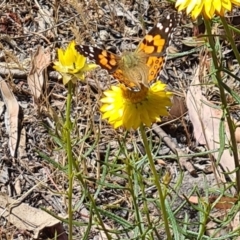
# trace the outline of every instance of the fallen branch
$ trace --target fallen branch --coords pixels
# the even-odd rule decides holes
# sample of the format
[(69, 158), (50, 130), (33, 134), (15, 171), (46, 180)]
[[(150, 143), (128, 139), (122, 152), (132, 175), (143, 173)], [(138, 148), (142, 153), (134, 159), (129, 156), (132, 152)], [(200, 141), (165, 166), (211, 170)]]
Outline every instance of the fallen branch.
[(187, 155), (187, 153), (186, 153), (176, 146), (176, 145), (172, 140), (157, 124), (153, 124), (153, 130), (166, 144), (172, 151), (176, 153), (179, 158), (179, 162), (182, 168), (184, 168), (193, 176), (197, 176), (197, 173), (195, 169), (191, 163), (189, 158), (187, 157), (182, 157), (183, 155)]

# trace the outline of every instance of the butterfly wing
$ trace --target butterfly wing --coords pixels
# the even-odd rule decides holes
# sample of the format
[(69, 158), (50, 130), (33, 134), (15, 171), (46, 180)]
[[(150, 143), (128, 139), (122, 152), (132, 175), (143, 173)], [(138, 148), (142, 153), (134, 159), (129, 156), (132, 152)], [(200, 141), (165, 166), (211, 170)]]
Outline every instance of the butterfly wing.
[(83, 45), (76, 45), (75, 48), (78, 52), (84, 56), (90, 58), (88, 59), (93, 60), (104, 69), (105, 69), (111, 74), (118, 68), (118, 64), (119, 58), (117, 55), (110, 52), (109, 51), (100, 49), (100, 48)]
[(165, 62), (165, 58), (166, 50), (169, 44), (170, 39), (171, 37), (172, 29), (176, 27), (176, 15), (177, 14), (174, 13), (170, 14), (160, 22), (152, 28), (140, 43), (137, 49), (136, 48), (136, 52), (142, 52), (146, 53), (149, 57), (147, 59), (146, 63), (149, 68), (148, 84), (149, 83), (150, 83), (157, 78), (158, 75), (160, 71), (163, 67)]
[(129, 87), (134, 87), (135, 85), (129, 80), (124, 76), (122, 69), (120, 69), (118, 64), (121, 59), (121, 57), (108, 51), (100, 49), (100, 48), (93, 47), (82, 45), (76, 45), (75, 47), (78, 52), (88, 58), (95, 61), (95, 63), (99, 65), (104, 69), (105, 69), (116, 79), (121, 83), (122, 83)]
[[(141, 84), (148, 86), (152, 81), (156, 79), (158, 74), (163, 67), (165, 60), (165, 51), (168, 46), (171, 33), (176, 24), (175, 18), (175, 14), (173, 13), (165, 18), (159, 23), (149, 31), (149, 32), (140, 43), (137, 48), (134, 56), (137, 60), (132, 62), (131, 65), (137, 65), (134, 63), (140, 64), (132, 68), (132, 67), (125, 66), (124, 62), (124, 58), (105, 50), (98, 48), (89, 46), (81, 45), (76, 45), (75, 47), (78, 52), (88, 58), (95, 61), (99, 65), (104, 69), (105, 69), (116, 78), (119, 82), (124, 84), (128, 87), (133, 89), (138, 88), (138, 90)], [(140, 76), (140, 81), (131, 76)], [(129, 55), (125, 55), (125, 60), (127, 56)], [(118, 64), (121, 62), (123, 64)]]

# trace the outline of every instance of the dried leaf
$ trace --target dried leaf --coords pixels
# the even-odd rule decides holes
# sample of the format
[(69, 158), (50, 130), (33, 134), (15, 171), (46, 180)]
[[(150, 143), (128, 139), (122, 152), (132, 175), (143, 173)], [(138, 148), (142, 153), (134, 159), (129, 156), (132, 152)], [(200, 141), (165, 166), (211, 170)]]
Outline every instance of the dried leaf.
[[(221, 197), (215, 205), (214, 207), (218, 209), (231, 209), (235, 203), (236, 203), (238, 199), (233, 197)], [(217, 197), (216, 196), (213, 196), (209, 197), (209, 202), (212, 203), (215, 201), (216, 201)]]
[(185, 114), (187, 110), (185, 102), (185, 99), (174, 95), (172, 99), (173, 104), (170, 109), (169, 114), (169, 119), (175, 119), (181, 117)]
[[(218, 199), (218, 201), (219, 202), (215, 203), (214, 208), (219, 209), (223, 209), (228, 210), (226, 209), (231, 209), (233, 206), (238, 200), (237, 198), (231, 197), (221, 197), (219, 200), (218, 197), (216, 196), (211, 196), (208, 198), (208, 202), (211, 203), (213, 203)], [(190, 202), (194, 204), (198, 204), (199, 200), (199, 197), (195, 196), (191, 196), (188, 198), (189, 202)]]
[(240, 122), (236, 122), (235, 124), (236, 128), (235, 132), (235, 136), (237, 143), (240, 143), (240, 129), (239, 125), (240, 127)]
[(20, 130), (19, 127), (19, 120), (20, 122), (19, 115), (20, 107), (15, 97), (12, 92), (9, 88), (7, 83), (4, 81), (0, 81), (0, 85), (1, 93), (7, 109), (5, 117), (6, 127), (7, 130), (9, 135), (9, 146), (10, 152), (12, 157), (15, 157), (18, 145), (19, 135)]
[(40, 97), (42, 93), (42, 89), (44, 82), (44, 72), (43, 72), (45, 69), (50, 63), (50, 53), (49, 51), (45, 53), (42, 47), (39, 47), (33, 57), (32, 66), (32, 67), (28, 76), (28, 80), (29, 88), (30, 88), (33, 95), (36, 100)]
[(54, 233), (48, 238), (53, 238), (55, 230), (58, 236), (57, 240), (67, 240), (67, 236), (60, 221), (53, 217), (47, 213), (39, 209), (34, 208), (25, 203), (17, 202), (16, 200), (12, 199), (6, 195), (0, 193), (0, 208), (1, 216), (7, 219), (8, 221), (19, 229), (23, 230), (34, 231), (34, 238), (39, 238), (40, 232), (45, 231)]
[(167, 165), (165, 161), (162, 159), (156, 159), (157, 164), (164, 166), (166, 166)]
[[(222, 114), (222, 110), (211, 107), (209, 107), (214, 105), (208, 101), (202, 94), (199, 79), (199, 68), (193, 80), (191, 85), (188, 91), (186, 101), (189, 113), (189, 117), (194, 127), (194, 134), (197, 141), (201, 144), (206, 144), (210, 151), (211, 150), (218, 149), (220, 146), (220, 136), (219, 132), (221, 121)], [(220, 163), (226, 172), (234, 172), (228, 175), (234, 182), (235, 176), (234, 170), (235, 168), (234, 161), (233, 157), (228, 149), (223, 151)], [(224, 123), (225, 129), (224, 135), (226, 134), (225, 140), (225, 144), (228, 145), (227, 139), (229, 139), (229, 131), (226, 123)], [(216, 153), (212, 153), (217, 160), (219, 152), (214, 152)]]
[(198, 204), (198, 197), (196, 196), (191, 196), (188, 198), (189, 202), (190, 202), (194, 204)]

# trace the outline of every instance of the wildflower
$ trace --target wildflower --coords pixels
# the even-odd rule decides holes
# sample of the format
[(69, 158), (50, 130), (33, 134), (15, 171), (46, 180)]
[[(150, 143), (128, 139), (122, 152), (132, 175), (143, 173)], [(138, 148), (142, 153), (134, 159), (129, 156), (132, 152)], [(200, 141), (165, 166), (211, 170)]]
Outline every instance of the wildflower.
[(179, 12), (180, 11), (186, 8), (186, 13), (189, 14), (191, 13), (193, 19), (195, 19), (202, 13), (205, 18), (207, 19), (211, 19), (215, 13), (216, 14), (222, 16), (224, 16), (225, 11), (231, 11), (232, 9), (232, 4), (234, 4), (238, 6), (240, 6), (240, 0), (191, 0), (177, 0), (175, 5)]
[(165, 116), (169, 114), (166, 107), (171, 105), (170, 97), (173, 95), (169, 92), (165, 91), (166, 85), (158, 81), (149, 88), (142, 86), (141, 91), (133, 91), (127, 88), (123, 85), (116, 86), (112, 86), (111, 89), (104, 92), (105, 97), (100, 100), (103, 104), (100, 110), (103, 114), (103, 119), (107, 119), (110, 124), (115, 128), (122, 126), (128, 130), (132, 128), (136, 129), (142, 124), (149, 126), (154, 122), (161, 120), (159, 116)]
[(88, 64), (85, 57), (77, 52), (75, 49), (75, 41), (71, 41), (73, 42), (70, 42), (66, 49), (67, 50), (59, 49), (58, 50), (58, 61), (54, 61), (54, 69), (58, 71), (63, 77), (63, 81), (64, 85), (68, 83), (70, 80), (76, 83), (77, 79), (84, 80), (85, 76), (85, 72), (93, 69), (97, 66), (94, 64)]

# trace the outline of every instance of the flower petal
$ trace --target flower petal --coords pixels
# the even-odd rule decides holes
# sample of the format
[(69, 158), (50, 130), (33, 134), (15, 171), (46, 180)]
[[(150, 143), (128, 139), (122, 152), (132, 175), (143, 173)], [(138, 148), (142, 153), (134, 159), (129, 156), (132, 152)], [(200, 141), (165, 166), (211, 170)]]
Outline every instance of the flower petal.
[(77, 79), (84, 80), (85, 78), (85, 73), (97, 67), (97, 65), (95, 64), (88, 64), (85, 57), (77, 52), (75, 48), (76, 43), (74, 42), (76, 41), (71, 41), (67, 47), (66, 50), (60, 49), (58, 49), (58, 60), (60, 61), (55, 61), (54, 64), (54, 69), (58, 71), (63, 77), (63, 83), (65, 84), (69, 82), (71, 80), (75, 83)]
[(205, 18), (210, 19), (216, 14), (222, 16), (224, 15), (225, 11), (231, 11), (232, 9), (232, 4), (234, 4), (238, 6), (240, 6), (240, 0), (202, 0), (204, 1), (198, 0), (177, 0), (175, 6), (179, 10), (177, 11), (181, 11), (185, 9), (187, 14), (191, 14), (192, 18), (196, 19), (201, 13)]
[(101, 100), (102, 103), (104, 103), (100, 109), (103, 114), (103, 119), (107, 119), (108, 121), (114, 128), (121, 127), (121, 126), (127, 129), (136, 129), (142, 124), (149, 126), (154, 122), (160, 121), (159, 115), (163, 116), (168, 114), (166, 107), (171, 105), (171, 101), (170, 99), (172, 95), (170, 92), (166, 92), (165, 89), (166, 85), (159, 81), (154, 84), (148, 89), (143, 87), (139, 92), (135, 92), (128, 89), (121, 85), (117, 87), (113, 85), (111, 89), (104, 92), (104, 96)]

